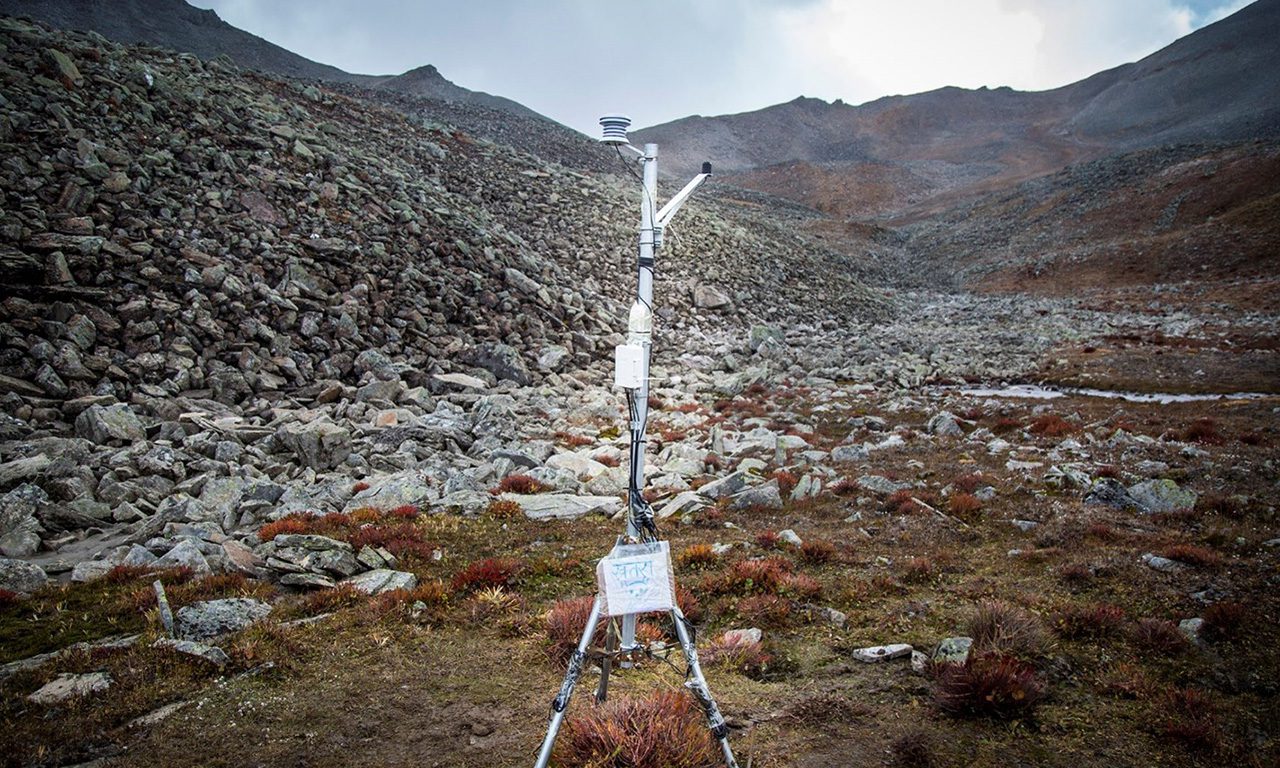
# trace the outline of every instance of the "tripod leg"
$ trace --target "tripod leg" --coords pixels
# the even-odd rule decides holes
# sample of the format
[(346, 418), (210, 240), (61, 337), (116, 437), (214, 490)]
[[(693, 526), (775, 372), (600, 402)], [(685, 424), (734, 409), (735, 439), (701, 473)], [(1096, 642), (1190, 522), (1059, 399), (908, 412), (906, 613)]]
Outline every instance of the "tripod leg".
[(550, 723), (534, 768), (546, 768), (574, 688), (582, 673), (587, 651), (591, 643), (600, 617), (602, 598), (597, 594), (577, 648), (571, 657), (561, 688), (551, 704), (552, 713)]
[(672, 618), (689, 670), (690, 678), (685, 684), (702, 708), (706, 717), (709, 730), (719, 743), (725, 759), (726, 768), (739, 768), (728, 741), (728, 727), (707, 685), (698, 660), (696, 647), (689, 634), (683, 614), (678, 607), (673, 607), (671, 613)]
[(601, 678), (595, 696), (597, 703), (601, 703), (607, 701), (609, 679), (613, 660), (613, 652), (617, 650), (618, 646), (617, 630), (614, 622), (610, 621), (607, 624), (605, 647), (605, 653), (601, 663)]

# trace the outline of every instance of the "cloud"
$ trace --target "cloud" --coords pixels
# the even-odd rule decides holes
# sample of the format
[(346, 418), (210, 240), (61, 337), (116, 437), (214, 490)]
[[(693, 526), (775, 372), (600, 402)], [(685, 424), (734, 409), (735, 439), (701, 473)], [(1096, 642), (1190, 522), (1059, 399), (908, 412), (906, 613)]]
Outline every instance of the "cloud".
[(948, 85), (1048, 89), (1139, 58), (1248, 4), (1245, 0), (775, 0), (650, 0), (641, 4), (599, 0), (488, 0), (470, 3), (435, 0), (191, 0), (197, 6), (214, 8), (224, 20), (305, 56), (352, 72), (392, 74), (430, 63), (459, 85), (508, 97), (592, 135), (597, 114), (623, 110), (641, 127), (693, 114), (709, 115), (748, 111), (806, 95), (858, 103), (886, 95), (918, 92)]

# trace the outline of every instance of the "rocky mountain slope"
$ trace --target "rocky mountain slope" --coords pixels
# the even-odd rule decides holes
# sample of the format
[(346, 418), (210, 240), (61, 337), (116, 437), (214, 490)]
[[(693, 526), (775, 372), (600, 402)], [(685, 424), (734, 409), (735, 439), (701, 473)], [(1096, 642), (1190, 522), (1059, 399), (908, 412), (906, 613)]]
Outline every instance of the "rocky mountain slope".
[(916, 95), (888, 97), (857, 106), (803, 98), (754, 112), (717, 117), (696, 116), (635, 132), (636, 139), (661, 143), (671, 171), (680, 173), (712, 158), (737, 183), (788, 197), (840, 216), (873, 217), (947, 206), (966, 195), (986, 192), (1107, 154), (1172, 143), (1241, 141), (1277, 136), (1280, 124), (1280, 52), (1273, 42), (1280, 34), (1280, 1), (1260, 0), (1226, 19), (1206, 27), (1141, 60), (1047, 92), (1018, 92), (1007, 88), (968, 90), (950, 87)]
[(426, 65), (399, 75), (372, 75), (348, 73), (338, 68), (310, 60), (224, 22), (213, 10), (195, 8), (182, 0), (114, 0), (108, 3), (86, 0), (0, 0), (0, 13), (31, 18), (61, 29), (94, 31), (111, 40), (126, 44), (146, 44), (195, 54), (205, 61), (224, 55), (242, 67), (298, 79), (351, 84), (455, 104), (471, 105), (553, 122), (513, 100), (463, 88), (444, 78), (434, 66)]
[[(443, 372), (499, 341), (517, 350), (509, 366), (522, 371), (552, 346), (582, 364), (608, 351), (603, 339), (621, 328), (632, 287), (633, 189), (614, 177), (586, 177), (453, 129), (415, 125), (399, 114), (313, 87), (286, 83), (147, 48), (123, 49), (92, 36), (51, 34), (17, 21), (5, 21), (4, 148), (5, 373), (57, 398), (103, 391), (124, 395), (142, 383), (168, 391), (205, 390), (229, 405), (260, 394), (274, 398), (318, 379), (351, 379), (356, 356), (373, 349), (422, 372)], [(777, 313), (838, 321), (877, 310), (877, 302), (842, 268), (816, 292), (798, 284), (800, 275), (832, 272), (839, 254), (794, 247), (797, 236), (727, 200), (694, 204), (676, 229), (661, 268), (664, 314), (677, 327), (732, 314), (743, 322)], [(741, 270), (745, 253), (766, 255), (767, 269)]]

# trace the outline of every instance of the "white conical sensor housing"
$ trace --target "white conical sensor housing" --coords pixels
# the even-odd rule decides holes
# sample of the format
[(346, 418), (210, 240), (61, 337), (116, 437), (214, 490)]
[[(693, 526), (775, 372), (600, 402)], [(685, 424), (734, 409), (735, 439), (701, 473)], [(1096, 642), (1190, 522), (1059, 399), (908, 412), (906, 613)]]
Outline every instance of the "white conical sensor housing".
[(602, 128), (602, 143), (613, 145), (628, 145), (627, 130), (631, 123), (631, 119), (623, 115), (605, 115), (598, 120)]

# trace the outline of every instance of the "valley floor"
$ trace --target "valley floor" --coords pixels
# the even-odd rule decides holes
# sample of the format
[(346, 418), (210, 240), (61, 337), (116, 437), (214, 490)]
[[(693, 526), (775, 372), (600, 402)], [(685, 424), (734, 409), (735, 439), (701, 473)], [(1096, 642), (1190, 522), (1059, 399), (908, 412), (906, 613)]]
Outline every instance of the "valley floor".
[[(1276, 397), (1162, 405), (1073, 396), (1046, 401), (979, 398), (953, 388), (904, 390), (839, 384), (781, 385), (655, 414), (656, 429), (678, 412), (694, 437), (711, 427), (745, 431), (762, 426), (803, 437), (813, 451), (860, 443), (872, 448), (866, 459), (839, 463), (823, 494), (772, 508), (715, 506), (664, 525), (680, 563), (676, 577), (700, 602), (697, 625), (703, 650), (731, 628), (760, 627), (768, 660), (757, 664), (708, 663), (707, 674), (733, 727), (732, 741), (744, 766), (940, 765), (1273, 765), (1280, 757), (1278, 574)], [(6, 676), (3, 683), (4, 763), (12, 765), (269, 765), (531, 765), (562, 670), (548, 657), (547, 614), (558, 601), (591, 593), (594, 560), (610, 547), (621, 523), (592, 516), (570, 521), (531, 521), (495, 505), (478, 517), (423, 513), (413, 522), (442, 555), (405, 561), (424, 584), (440, 580), (439, 592), (373, 597), (299, 595), (251, 580), (216, 577), (185, 592), (176, 584), (175, 610), (186, 599), (251, 595), (275, 602), (272, 617), (221, 642), (231, 659), (225, 669), (159, 652), (149, 642), (160, 633), (156, 611), (140, 612), (152, 577), (126, 569), (87, 583), (52, 587), (3, 608), (3, 660), (107, 635), (143, 634), (129, 647), (84, 650)], [(852, 657), (858, 647), (903, 642), (927, 654), (944, 638), (965, 634), (976, 605), (989, 599), (1036, 617), (1049, 639), (1030, 661), (1045, 701), (1015, 718), (956, 717), (939, 710), (932, 674), (915, 672), (907, 658), (868, 665)], [(1156, 477), (1198, 493), (1198, 502), (1151, 514), (1085, 499), (1090, 483), (1110, 478), (1122, 489)], [(61, 673), (108, 672), (112, 687), (60, 705), (35, 705), (25, 697)], [(679, 687), (680, 676), (655, 659), (614, 677), (614, 697)], [(773, 590), (733, 581), (740, 562), (762, 557), (815, 581)], [(471, 564), (492, 557), (508, 559), (499, 597), (460, 574)], [(612, 442), (605, 420), (570, 416), (563, 426), (599, 445)], [(763, 473), (785, 487), (807, 471), (798, 456), (776, 466), (765, 452)], [(1189, 639), (1152, 629), (1207, 615), (1212, 621)], [(797, 550), (771, 534), (789, 528), (811, 546)], [(574, 712), (589, 708), (590, 673), (574, 701)], [(1142, 561), (1146, 554), (1169, 556), (1167, 572)], [(941, 412), (954, 413), (957, 431), (937, 426)], [(731, 546), (708, 558), (709, 544)]]

